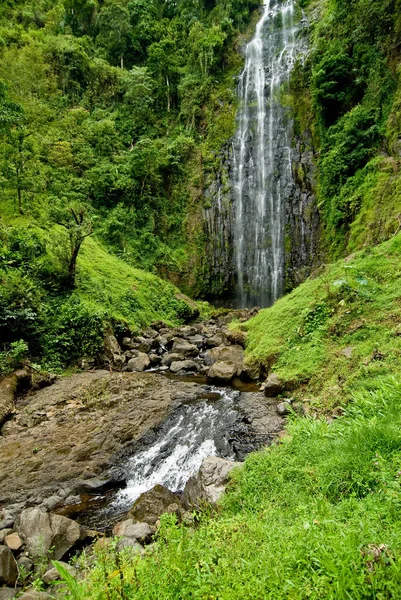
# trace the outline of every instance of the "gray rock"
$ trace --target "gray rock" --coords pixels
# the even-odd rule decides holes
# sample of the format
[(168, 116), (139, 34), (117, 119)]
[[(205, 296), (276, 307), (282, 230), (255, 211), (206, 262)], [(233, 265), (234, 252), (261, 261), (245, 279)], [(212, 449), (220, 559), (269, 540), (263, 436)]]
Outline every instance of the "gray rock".
[(116, 547), (117, 551), (121, 551), (126, 548), (129, 548), (136, 553), (143, 554), (145, 551), (142, 545), (138, 542), (136, 538), (126, 537), (125, 536), (118, 542)]
[(73, 547), (75, 543), (83, 537), (83, 531), (79, 524), (68, 518), (63, 516), (45, 512), (39, 508), (28, 508), (21, 513), (16, 523), (16, 527), (20, 536), (26, 545), (30, 555), (34, 557), (41, 557), (48, 554), (51, 549), (53, 559), (59, 560)]
[[(61, 580), (62, 578), (58, 571), (54, 566), (53, 568), (49, 569), (42, 577), (42, 581), (47, 585), (48, 585), (55, 581)], [(62, 566), (73, 576), (76, 576), (76, 571), (72, 566), (67, 563), (61, 562)]]
[(165, 366), (170, 367), (170, 365), (174, 362), (178, 361), (182, 361), (182, 357), (180, 354), (172, 353), (168, 353), (163, 357), (162, 361), (162, 365)]
[(133, 519), (129, 519), (116, 524), (113, 529), (113, 534), (118, 537), (127, 537), (132, 538), (138, 541), (143, 544), (150, 541), (153, 534), (153, 530), (148, 523), (139, 523), (141, 522), (134, 523)]
[(208, 372), (207, 377), (210, 382), (215, 383), (228, 383), (232, 381), (237, 374), (237, 366), (235, 363), (229, 362), (218, 361), (211, 366)]
[(197, 345), (191, 344), (185, 340), (180, 338), (175, 338), (173, 343), (172, 352), (181, 356), (188, 357), (196, 357), (199, 352)]
[(0, 600), (10, 600), (16, 597), (18, 590), (14, 588), (4, 587), (0, 587)]
[(0, 383), (0, 427), (7, 418), (11, 415), (15, 408), (15, 395), (18, 383), (18, 380), (15, 374), (13, 374), (4, 378)]
[(144, 352), (139, 352), (137, 357), (130, 359), (127, 366), (127, 370), (131, 372), (141, 372), (145, 370), (150, 367), (150, 360), (147, 354), (143, 353)]
[(33, 561), (28, 558), (30, 557), (23, 555), (17, 560), (18, 567), (19, 569), (23, 569), (26, 575), (32, 572), (33, 572), (34, 566)]
[(283, 392), (284, 388), (283, 384), (275, 373), (272, 373), (267, 379), (261, 387), (261, 391), (263, 391), (266, 397), (275, 397)]
[(227, 341), (227, 339), (225, 335), (221, 332), (216, 334), (211, 337), (206, 339), (205, 344), (208, 348), (212, 348), (217, 347), (224, 345)]
[(142, 494), (136, 501), (127, 515), (135, 521), (147, 523), (151, 525), (155, 524), (161, 515), (165, 513), (167, 508), (172, 504), (176, 503), (178, 499), (176, 495), (162, 485), (156, 485), (150, 490)]
[(150, 354), (149, 358), (152, 366), (153, 367), (160, 365), (162, 362), (162, 357), (156, 354)]
[(189, 360), (184, 360), (186, 361), (177, 361), (173, 362), (170, 366), (170, 371), (174, 373), (177, 373), (181, 371), (196, 371), (197, 369), (197, 363), (193, 361)]
[(22, 595), (20, 596), (18, 600), (51, 600), (51, 596), (47, 593), (42, 591), (38, 591), (32, 588), (33, 589), (28, 590)]
[(241, 375), (243, 369), (244, 355), (244, 351), (242, 347), (237, 345), (238, 346), (217, 347), (207, 351), (205, 354), (204, 361), (206, 365), (211, 366), (217, 362), (227, 362), (235, 364), (237, 369), (237, 375)]
[(145, 354), (149, 353), (152, 347), (152, 341), (150, 340), (144, 340), (138, 347), (138, 351)]
[(291, 413), (292, 412), (290, 403), (286, 401), (283, 402), (277, 405), (277, 413), (281, 416), (285, 416)]
[(0, 530), (0, 544), (3, 544), (6, 536), (7, 536), (13, 532), (13, 529), (11, 528), (6, 528), (2, 530)]
[(204, 459), (198, 473), (191, 477), (184, 488), (182, 504), (187, 508), (199, 508), (205, 503), (214, 505), (222, 495), (229, 480), (228, 476), (232, 469), (242, 464), (212, 456)]
[(18, 571), (17, 564), (14, 558), (12, 551), (6, 546), (0, 546), (0, 584), (14, 585), (17, 580), (18, 576)]

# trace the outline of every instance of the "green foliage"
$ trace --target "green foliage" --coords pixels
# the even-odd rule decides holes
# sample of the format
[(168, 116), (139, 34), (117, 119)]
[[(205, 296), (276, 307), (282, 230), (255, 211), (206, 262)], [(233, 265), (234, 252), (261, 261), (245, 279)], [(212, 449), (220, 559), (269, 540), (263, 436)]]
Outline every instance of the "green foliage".
[(4, 375), (8, 373), (13, 371), (21, 365), (24, 359), (28, 357), (29, 350), (28, 346), (24, 340), (19, 340), (19, 341), (11, 343), (9, 350), (0, 353), (0, 375)]

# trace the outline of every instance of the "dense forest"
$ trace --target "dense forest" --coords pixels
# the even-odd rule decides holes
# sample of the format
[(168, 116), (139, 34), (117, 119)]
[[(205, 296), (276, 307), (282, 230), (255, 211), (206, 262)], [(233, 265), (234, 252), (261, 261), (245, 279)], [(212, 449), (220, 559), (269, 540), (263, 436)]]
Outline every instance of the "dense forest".
[[(128, 269), (127, 265), (157, 273), (192, 290), (202, 287), (202, 225), (199, 215), (205, 169), (213, 169), (223, 142), (234, 132), (235, 75), (240, 71), (241, 58), (236, 50), (240, 33), (245, 29), (258, 3), (253, 0), (218, 2), (183, 1), (175, 2), (99, 2), (78, 0), (62, 2), (4, 2), (0, 7), (1, 197), (1, 264), (0, 329), (2, 341), (16, 343), (13, 352), (18, 357), (28, 343), (31, 354), (44, 356), (54, 367), (99, 349), (105, 322), (125, 321), (134, 329), (148, 324), (157, 318), (174, 319), (191, 309), (174, 299), (173, 286)], [(76, 259), (83, 243), (82, 266), (76, 275)], [(95, 271), (100, 263), (103, 274)]]

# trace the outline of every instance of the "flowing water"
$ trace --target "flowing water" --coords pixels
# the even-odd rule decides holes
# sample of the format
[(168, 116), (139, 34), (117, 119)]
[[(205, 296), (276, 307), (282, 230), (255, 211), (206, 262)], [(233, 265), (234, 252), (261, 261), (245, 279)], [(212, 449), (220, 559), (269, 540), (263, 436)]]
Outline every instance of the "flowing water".
[(285, 96), (288, 86), (290, 73), (298, 52), (297, 33), (301, 26), (295, 23), (295, 0), (264, 0), (263, 16), (257, 25), (254, 39), (247, 45), (245, 67), (240, 77), (238, 92), (239, 101), (238, 126), (233, 145), (233, 180), (235, 211), (235, 257), (237, 276), (237, 302), (240, 307), (269, 306), (283, 294), (285, 275), (284, 231), (286, 202), (294, 186), (291, 157), (292, 123), (285, 105)]

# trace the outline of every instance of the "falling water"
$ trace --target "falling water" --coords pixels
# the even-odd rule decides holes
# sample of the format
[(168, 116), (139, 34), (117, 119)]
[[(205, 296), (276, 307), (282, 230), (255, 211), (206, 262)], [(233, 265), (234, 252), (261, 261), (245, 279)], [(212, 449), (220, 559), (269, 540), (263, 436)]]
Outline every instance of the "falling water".
[(235, 253), (237, 276), (237, 303), (242, 306), (269, 306), (284, 293), (284, 239), (285, 205), (294, 185), (292, 174), (291, 155), (292, 123), (283, 99), (289, 80), (289, 75), (297, 53), (297, 32), (300, 26), (294, 24), (295, 0), (264, 0), (263, 16), (257, 25), (255, 36), (246, 49), (246, 61), (244, 70), (240, 76), (238, 93), (240, 105), (238, 113), (238, 127), (233, 146), (233, 181), (235, 208)]

